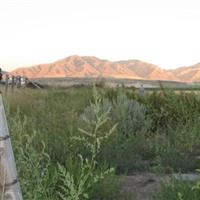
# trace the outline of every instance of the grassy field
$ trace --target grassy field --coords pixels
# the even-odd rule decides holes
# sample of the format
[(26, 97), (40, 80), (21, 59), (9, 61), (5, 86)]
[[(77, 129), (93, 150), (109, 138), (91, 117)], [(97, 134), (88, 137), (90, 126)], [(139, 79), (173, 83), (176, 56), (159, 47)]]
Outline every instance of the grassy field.
[(186, 89), (190, 90), (195, 89), (199, 89), (200, 87), (199, 83), (190, 83), (175, 81), (168, 81), (152, 80), (132, 79), (122, 79), (110, 77), (96, 77), (91, 78), (87, 77), (81, 78), (66, 77), (64, 78), (36, 78), (31, 80), (34, 81), (38, 83), (46, 86), (55, 87), (59, 87), (68, 88), (66, 87), (85, 85), (85, 86), (92, 85), (94, 82), (98, 85), (105, 85), (111, 87), (119, 87), (123, 86), (127, 87), (138, 88), (142, 85), (147, 89), (160, 89), (161, 84), (164, 87), (178, 89)]
[[(141, 97), (134, 89), (120, 88), (93, 88), (89, 86), (75, 88), (61, 89), (46, 89), (42, 90), (26, 89), (16, 90), (13, 95), (8, 93), (4, 98), (9, 125), (24, 199), (31, 200), (54, 200), (58, 199), (75, 200), (91, 199), (96, 200), (126, 200), (131, 199), (120, 192), (120, 175), (130, 175), (136, 172), (144, 172), (165, 173), (182, 172), (187, 173), (196, 171), (200, 165), (200, 94), (192, 92), (181, 91), (177, 93), (172, 90), (163, 89), (146, 94)], [(189, 193), (184, 191), (195, 191), (195, 196), (190, 199), (200, 199), (200, 190), (197, 182), (189, 184), (174, 182), (169, 185), (164, 185), (160, 194), (154, 199), (188, 199)], [(178, 188), (176, 193), (174, 187)], [(168, 196), (169, 194), (175, 197)]]

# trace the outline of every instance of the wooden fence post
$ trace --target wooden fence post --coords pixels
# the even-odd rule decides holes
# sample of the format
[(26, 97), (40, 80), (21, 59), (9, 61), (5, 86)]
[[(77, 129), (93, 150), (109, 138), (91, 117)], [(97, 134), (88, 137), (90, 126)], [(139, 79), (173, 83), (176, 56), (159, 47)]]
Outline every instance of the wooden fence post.
[(2, 96), (0, 93), (0, 176), (1, 174), (0, 181), (0, 194), (1, 199), (6, 200), (23, 200), (22, 196), (19, 183), (18, 180), (15, 162), (10, 138), (9, 131), (6, 118), (3, 101)]
[(12, 94), (14, 91), (15, 79), (15, 78), (16, 77), (12, 76), (11, 86), (12, 90)]
[(20, 88), (21, 81), (21, 77), (19, 76), (17, 76), (16, 79), (16, 84), (17, 88)]
[(22, 79), (21, 75), (20, 77), (19, 75), (19, 88), (21, 88), (21, 87), (22, 83), (21, 85)]
[(24, 77), (25, 84), (25, 88), (27, 86), (28, 82), (28, 78), (26, 77)]
[(5, 94), (7, 94), (8, 86), (9, 76), (10, 75), (6, 74), (5, 81)]

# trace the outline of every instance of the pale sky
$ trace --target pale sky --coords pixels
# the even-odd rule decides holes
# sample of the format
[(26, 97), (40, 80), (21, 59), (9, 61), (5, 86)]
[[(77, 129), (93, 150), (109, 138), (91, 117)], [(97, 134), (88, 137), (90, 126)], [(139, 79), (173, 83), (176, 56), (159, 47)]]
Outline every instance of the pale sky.
[(17, 67), (29, 66), (35, 64), (52, 62), (74, 54), (82, 56), (94, 56), (113, 61), (131, 59), (138, 59), (156, 64), (166, 69), (195, 64), (200, 61), (200, 0), (0, 0), (0, 65), (5, 70), (11, 70)]

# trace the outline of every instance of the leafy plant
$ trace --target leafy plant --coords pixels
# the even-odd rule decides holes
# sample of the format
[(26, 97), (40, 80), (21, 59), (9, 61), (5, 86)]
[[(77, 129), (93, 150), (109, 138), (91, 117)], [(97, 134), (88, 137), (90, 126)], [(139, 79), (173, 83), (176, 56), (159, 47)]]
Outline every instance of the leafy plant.
[(94, 184), (98, 183), (99, 181), (103, 179), (115, 169), (111, 168), (102, 170), (98, 170), (97, 156), (101, 150), (101, 146), (102, 142), (108, 138), (112, 134), (116, 127), (115, 125), (108, 131), (103, 133), (101, 130), (102, 126), (107, 122), (110, 109), (106, 111), (101, 111), (101, 98), (97, 92), (94, 88), (94, 103), (90, 104), (91, 108), (94, 112), (94, 119), (88, 119), (87, 116), (83, 116), (85, 123), (90, 125), (90, 130), (79, 129), (81, 135), (73, 138), (75, 140), (81, 143), (88, 149), (90, 153), (90, 157), (84, 159), (82, 155), (77, 155), (79, 158), (80, 170), (78, 174), (80, 175), (78, 179), (76, 179), (74, 174), (69, 171), (63, 166), (59, 165), (59, 173), (60, 179), (63, 184), (64, 185), (60, 186), (61, 192), (59, 192), (59, 195), (62, 200), (76, 200), (89, 199), (89, 192)]
[[(38, 200), (51, 200), (56, 199), (54, 194), (56, 189), (57, 177), (56, 170), (51, 164), (51, 160), (49, 155), (45, 151), (45, 142), (38, 142), (37, 137), (37, 130), (34, 130), (32, 135), (27, 135), (25, 132), (25, 128), (28, 122), (28, 121), (25, 115), (23, 122), (20, 117), (20, 112), (18, 111), (16, 116), (11, 121), (12, 126), (11, 133), (15, 135), (13, 136), (14, 142), (13, 141), (14, 149), (16, 160), (23, 196), (25, 199)], [(18, 134), (14, 134), (15, 131)]]
[(200, 191), (195, 189), (196, 188), (192, 185), (196, 185), (194, 184), (196, 183), (187, 181), (174, 179), (170, 181), (162, 183), (161, 189), (160, 193), (156, 194), (153, 199), (156, 200), (199, 200), (200, 198)]

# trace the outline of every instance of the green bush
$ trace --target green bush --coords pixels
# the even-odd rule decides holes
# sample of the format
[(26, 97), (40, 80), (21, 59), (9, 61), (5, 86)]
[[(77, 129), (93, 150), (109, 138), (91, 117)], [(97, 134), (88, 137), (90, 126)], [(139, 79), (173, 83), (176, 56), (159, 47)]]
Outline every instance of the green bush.
[(144, 134), (145, 133), (150, 129), (151, 125), (151, 121), (146, 115), (146, 110), (145, 106), (137, 102), (138, 101), (128, 99), (126, 95), (124, 94), (119, 94), (116, 99), (116, 103), (114, 103), (112, 115), (113, 115), (113, 119), (117, 124), (118, 122), (118, 127), (117, 127), (119, 134), (125, 135), (126, 136), (135, 135), (140, 133)]
[(161, 129), (161, 130), (166, 129), (171, 126), (177, 125), (177, 123), (179, 123), (185, 125), (188, 121), (189, 120), (197, 118), (200, 114), (200, 95), (192, 92), (176, 92), (172, 90), (166, 90), (168, 89), (164, 90), (160, 91), (162, 92), (156, 91), (146, 95), (141, 101), (145, 104), (149, 114), (150, 114), (152, 121), (153, 121), (152, 128), (153, 131)]

